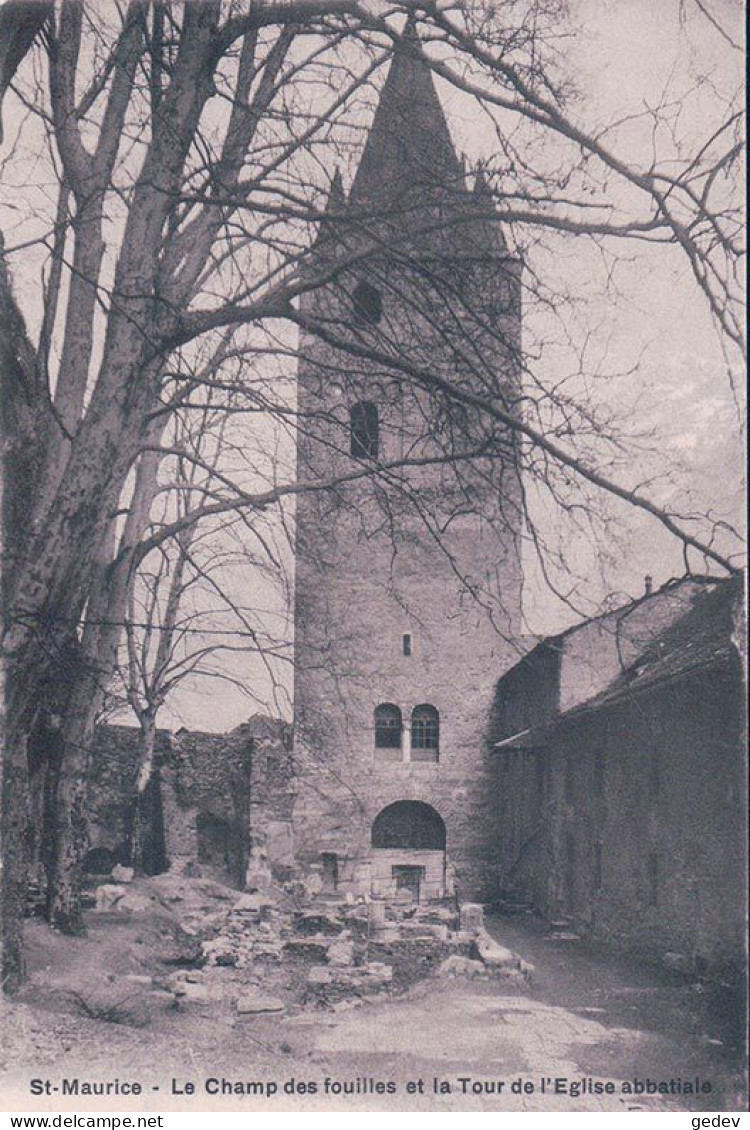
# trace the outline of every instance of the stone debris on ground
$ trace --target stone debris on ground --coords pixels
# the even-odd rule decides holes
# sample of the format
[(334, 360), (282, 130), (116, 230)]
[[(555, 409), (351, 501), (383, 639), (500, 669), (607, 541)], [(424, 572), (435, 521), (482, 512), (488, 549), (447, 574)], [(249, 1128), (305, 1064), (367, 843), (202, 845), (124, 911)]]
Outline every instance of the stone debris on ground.
[(480, 960), (486, 965), (495, 969), (518, 969), (520, 965), (520, 958), (510, 950), (496, 942), (483, 927), (476, 933), (475, 946)]
[(294, 926), (296, 932), (302, 934), (325, 935), (338, 934), (343, 926), (343, 917), (330, 911), (310, 910), (295, 915)]
[(250, 993), (242, 993), (236, 1000), (236, 1011), (240, 1014), (258, 1014), (283, 1012), (285, 1008), (284, 1002), (276, 998)]
[(152, 899), (133, 890), (126, 890), (124, 895), (117, 901), (117, 910), (122, 912), (139, 914), (150, 910), (152, 905)]
[(442, 962), (435, 973), (440, 977), (455, 977), (459, 976), (476, 977), (488, 977), (488, 969), (481, 961), (474, 959), (453, 954)]
[(336, 939), (328, 948), (327, 953), (327, 959), (329, 963), (338, 966), (348, 966), (353, 964), (355, 959), (355, 949), (353, 941), (347, 938)]
[(313, 966), (308, 973), (308, 983), (314, 999), (320, 999), (319, 993), (322, 988), (326, 1000), (333, 996), (337, 998), (354, 995), (361, 998), (389, 989), (393, 980), (393, 968), (381, 962), (369, 962), (358, 966)]
[(280, 884), (269, 878), (266, 861), (256, 858), (248, 868), (247, 889), (240, 893), (204, 876), (184, 869), (145, 880), (131, 876), (119, 864), (110, 877), (121, 881), (101, 884), (96, 890), (96, 913), (127, 917), (152, 913), (165, 915), (164, 941), (159, 960), (174, 971), (154, 978), (154, 990), (170, 994), (177, 1008), (228, 1005), (239, 1015), (249, 1016), (321, 1008), (339, 1011), (390, 993), (402, 993), (427, 976), (529, 978), (532, 968), (517, 955), (494, 940), (485, 929), (483, 906), (475, 904), (418, 903), (407, 890), (390, 899), (324, 892), (318, 874)]
[(134, 868), (118, 864), (111, 870), (111, 878), (117, 883), (128, 883), (132, 882), (135, 876)]
[(103, 884), (97, 887), (96, 894), (95, 911), (98, 913), (105, 913), (115, 909), (120, 901), (124, 896), (126, 892), (125, 888), (121, 886), (113, 884)]
[(331, 943), (331, 939), (323, 935), (312, 935), (299, 938), (292, 938), (283, 943), (283, 953), (287, 955), (306, 957), (317, 960), (326, 960)]

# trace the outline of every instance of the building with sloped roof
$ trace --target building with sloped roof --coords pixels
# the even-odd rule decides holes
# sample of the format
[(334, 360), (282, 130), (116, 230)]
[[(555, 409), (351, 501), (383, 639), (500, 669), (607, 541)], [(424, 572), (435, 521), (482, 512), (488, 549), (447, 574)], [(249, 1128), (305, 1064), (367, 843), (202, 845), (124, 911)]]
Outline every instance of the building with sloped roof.
[(496, 764), (499, 887), (512, 898), (522, 894), (551, 921), (565, 921), (586, 934), (650, 954), (678, 953), (695, 970), (744, 967), (746, 927), (745, 881), (747, 853), (745, 719), (742, 667), (743, 577), (727, 581), (677, 581), (623, 608), (542, 641), (496, 684), (494, 731)]

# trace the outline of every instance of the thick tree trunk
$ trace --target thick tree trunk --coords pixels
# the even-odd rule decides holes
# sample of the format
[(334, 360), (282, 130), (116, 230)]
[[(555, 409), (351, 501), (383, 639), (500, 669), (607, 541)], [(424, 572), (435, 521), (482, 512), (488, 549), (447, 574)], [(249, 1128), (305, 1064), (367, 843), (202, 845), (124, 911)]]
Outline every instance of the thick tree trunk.
[(154, 769), (156, 734), (156, 718), (145, 713), (140, 720), (141, 731), (140, 736), (140, 755), (136, 786), (136, 792), (131, 845), (131, 862), (136, 871), (143, 872), (148, 860), (149, 844), (151, 839), (152, 829), (153, 804), (151, 798)]
[[(26, 878), (25, 842), (28, 781), (27, 746), (48, 681), (61, 673), (59, 657), (85, 606), (91, 618), (91, 587), (95, 580), (94, 558), (116, 509), (121, 490), (143, 440), (145, 423), (155, 400), (159, 360), (148, 366), (156, 335), (154, 298), (163, 230), (203, 106), (213, 90), (211, 56), (221, 7), (216, 0), (186, 7), (178, 63), (161, 101), (160, 112), (123, 234), (114, 284), (121, 301), (108, 315), (99, 373), (85, 415), (70, 442), (70, 451), (61, 468), (59, 453), (37, 442), (48, 421), (48, 389), (39, 379), (35, 357), (0, 261), (0, 361), (3, 365), (2, 407), (9, 434), (16, 437), (11, 454), (19, 464), (25, 452), (31, 452), (30, 475), (15, 474), (3, 512), (13, 567), (5, 570), (3, 600), (6, 615), (3, 641), (8, 680), (14, 686), (6, 701), (6, 736), (10, 735), (3, 779), (6, 860), (2, 891), (8, 986), (22, 977), (22, 912)], [(48, 873), (49, 912), (54, 923), (66, 929), (80, 929), (80, 884), (87, 841), (85, 812), (90, 744), (103, 670), (92, 674), (80, 669), (71, 690), (71, 708), (63, 724), (63, 744), (52, 857)], [(62, 127), (58, 141), (78, 189), (97, 187), (88, 177), (104, 177), (120, 132), (115, 123), (123, 108), (129, 80), (125, 63), (114, 75), (102, 142), (92, 160), (77, 133), (71, 104), (81, 24), (75, 5), (66, 5), (60, 21), (58, 49), (51, 71), (52, 101)], [(100, 252), (95, 232), (87, 228), (87, 272), (94, 276), (83, 281), (81, 296), (89, 306)], [(84, 327), (75, 365), (79, 384), (86, 383), (85, 346), (90, 327)], [(84, 639), (83, 654), (96, 657), (109, 648), (89, 647)], [(133, 23), (133, 48), (139, 50), (138, 20)]]
[(2, 882), (0, 908), (2, 915), (2, 984), (5, 992), (13, 992), (25, 978), (23, 935), (24, 913), (27, 887), (28, 781), (26, 739), (7, 733), (3, 753), (2, 809)]
[[(48, 807), (47, 844), (47, 912), (50, 922), (65, 931), (80, 932), (82, 926), (80, 897), (85, 856), (89, 847), (86, 805), (95, 723), (103, 705), (107, 686), (115, 667), (118, 645), (126, 612), (132, 555), (148, 520), (153, 499), (157, 490), (159, 457), (156, 452), (147, 452), (139, 461), (131, 504), (119, 544), (117, 560), (113, 565), (115, 550), (115, 526), (111, 524), (101, 544), (87, 611), (87, 623), (78, 662), (68, 666), (75, 679), (70, 686), (63, 727), (62, 748), (56, 794)], [(154, 432), (155, 439), (161, 434), (161, 423)]]
[(2, 936), (2, 985), (5, 992), (13, 992), (25, 978), (23, 931), (28, 872), (29, 791), (28, 786), (28, 736), (34, 725), (38, 700), (32, 687), (23, 684), (21, 693), (12, 671), (13, 648), (7, 645), (5, 625), (11, 620), (10, 578), (15, 575), (27, 531), (24, 520), (37, 481), (33, 455), (36, 422), (34, 395), (35, 358), (24, 323), (14, 299), (3, 253), (4, 247), (0, 233), (0, 435), (2, 444), (0, 476), (0, 547), (2, 552), (1, 589), (4, 628), (2, 653), (0, 657), (0, 803), (0, 929)]
[(49, 846), (47, 907), (50, 924), (67, 933), (82, 933), (81, 896), (84, 861), (88, 848), (88, 789), (90, 773), (90, 758), (96, 717), (101, 704), (101, 690), (93, 677), (81, 674), (74, 685), (71, 703), (64, 723), (63, 744), (52, 831), (54, 843)]
[[(18, 67), (47, 20), (54, 16), (54, 3), (49, 0), (9, 0), (0, 11), (0, 105)], [(0, 122), (0, 143), (3, 139), (2, 125)]]
[(53, 824), (62, 753), (62, 737), (60, 726), (63, 710), (53, 715), (44, 710), (28, 741), (29, 805), (30, 823), (29, 882), (46, 894), (46, 878), (49, 867), (49, 852), (54, 840), (48, 833)]
[(86, 776), (73, 768), (66, 770), (58, 787), (59, 818), (54, 871), (48, 888), (49, 920), (51, 924), (65, 933), (80, 934), (84, 932), (81, 902), (83, 863), (88, 845), (88, 833), (86, 816), (88, 784)]

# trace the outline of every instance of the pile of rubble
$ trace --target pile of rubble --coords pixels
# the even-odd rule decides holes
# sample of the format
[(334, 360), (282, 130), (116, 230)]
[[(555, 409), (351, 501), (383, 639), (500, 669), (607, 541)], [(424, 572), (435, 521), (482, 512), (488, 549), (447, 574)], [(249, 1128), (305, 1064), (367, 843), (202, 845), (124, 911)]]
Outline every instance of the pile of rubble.
[(173, 994), (176, 1006), (224, 1004), (239, 1015), (281, 1012), (307, 1008), (342, 1008), (381, 998), (382, 994), (403, 990), (427, 976), (527, 978), (532, 970), (514, 953), (497, 943), (484, 927), (482, 906), (466, 903), (459, 912), (452, 904), (415, 904), (409, 891), (399, 891), (393, 900), (323, 894), (314, 885), (296, 880), (279, 886), (269, 879), (240, 894), (210, 880), (176, 875), (134, 882), (128, 869), (116, 868), (111, 882), (96, 889), (96, 912), (139, 915), (156, 904), (176, 914), (180, 936), (192, 943), (183, 965), (160, 978), (162, 988)]

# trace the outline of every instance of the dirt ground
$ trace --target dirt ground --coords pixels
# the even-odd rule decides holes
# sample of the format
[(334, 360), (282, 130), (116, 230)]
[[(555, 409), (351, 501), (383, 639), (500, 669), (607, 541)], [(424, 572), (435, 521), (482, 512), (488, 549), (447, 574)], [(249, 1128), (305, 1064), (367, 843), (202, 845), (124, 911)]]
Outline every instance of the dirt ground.
[[(552, 941), (532, 916), (488, 920), (491, 934), (535, 966), (529, 982), (430, 975), (395, 993), (318, 1009), (299, 992), (304, 976), (291, 964), (255, 966), (244, 975), (247, 986), (285, 999), (284, 1013), (239, 1016), (228, 993), (232, 970), (213, 969), (211, 1000), (179, 1001), (164, 986), (165, 971), (185, 959), (167, 905), (143, 916), (90, 915), (87, 937), (69, 938), (52, 933), (40, 920), (28, 922), (30, 984), (4, 1009), (0, 1065), (4, 1110), (238, 1109), (425, 1110), (746, 1110), (741, 1039), (727, 1009), (702, 987), (574, 942)], [(110, 1095), (91, 1100), (79, 1090), (82, 1082), (110, 1083)], [(218, 916), (232, 896), (216, 885), (211, 896)], [(711, 1089), (696, 1096), (685, 1093), (687, 1083)], [(140, 1095), (123, 1095), (122, 1088), (137, 1082)], [(79, 1080), (77, 1096), (64, 1081)], [(673, 1093), (658, 1093), (660, 1083)]]

